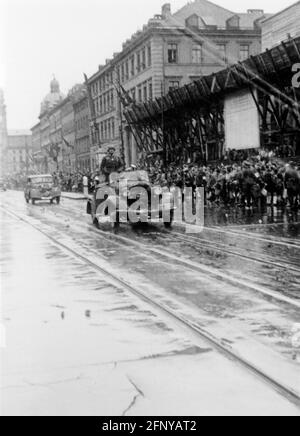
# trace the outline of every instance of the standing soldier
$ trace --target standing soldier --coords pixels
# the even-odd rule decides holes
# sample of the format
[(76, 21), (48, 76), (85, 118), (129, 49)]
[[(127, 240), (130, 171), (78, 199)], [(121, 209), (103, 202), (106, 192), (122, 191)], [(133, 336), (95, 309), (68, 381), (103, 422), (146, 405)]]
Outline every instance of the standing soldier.
[(299, 175), (297, 171), (293, 162), (291, 162), (286, 168), (284, 180), (285, 184), (285, 188), (287, 189), (287, 194), (291, 209), (297, 208), (298, 204), (297, 203), (297, 198), (299, 194), (300, 186), (300, 180)]
[(105, 181), (109, 183), (109, 176), (114, 172), (120, 172), (123, 166), (121, 159), (117, 156), (116, 157), (115, 151), (116, 151), (114, 147), (110, 147), (108, 150), (107, 156), (102, 160), (100, 171), (105, 175)]
[(82, 181), (83, 183), (83, 192), (86, 197), (88, 197), (88, 178), (86, 174), (84, 174), (83, 177)]

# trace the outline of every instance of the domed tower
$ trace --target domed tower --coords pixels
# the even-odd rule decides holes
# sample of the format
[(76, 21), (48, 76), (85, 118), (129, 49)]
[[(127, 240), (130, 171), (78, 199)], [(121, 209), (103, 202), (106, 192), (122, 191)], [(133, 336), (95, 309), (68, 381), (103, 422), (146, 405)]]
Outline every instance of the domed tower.
[(54, 107), (61, 101), (65, 98), (64, 94), (60, 92), (60, 86), (58, 81), (54, 76), (50, 83), (50, 93), (46, 95), (41, 104), (41, 115), (46, 112), (50, 110)]
[(50, 87), (51, 93), (55, 94), (56, 93), (60, 93), (60, 86), (58, 81), (54, 76), (52, 80), (50, 83)]

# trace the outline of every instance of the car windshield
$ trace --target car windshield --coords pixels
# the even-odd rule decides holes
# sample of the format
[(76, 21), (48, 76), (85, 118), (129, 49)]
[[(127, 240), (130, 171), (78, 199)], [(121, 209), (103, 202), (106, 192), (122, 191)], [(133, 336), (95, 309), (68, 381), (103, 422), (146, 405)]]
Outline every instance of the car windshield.
[(133, 181), (133, 182), (138, 181), (142, 181), (149, 182), (149, 176), (147, 172), (145, 171), (131, 171), (133, 172), (129, 172), (121, 173), (120, 178), (119, 176), (120, 181), (124, 180)]
[(53, 178), (51, 177), (37, 177), (30, 179), (30, 180), (32, 184), (52, 184), (53, 182)]

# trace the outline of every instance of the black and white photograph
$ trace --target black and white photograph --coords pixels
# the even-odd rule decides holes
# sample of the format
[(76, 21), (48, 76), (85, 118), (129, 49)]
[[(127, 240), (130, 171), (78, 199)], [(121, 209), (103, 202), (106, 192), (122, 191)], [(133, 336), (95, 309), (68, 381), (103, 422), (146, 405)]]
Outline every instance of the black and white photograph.
[(300, 416), (300, 1), (290, 0), (169, 0), (57, 0), (0, 0), (0, 417), (96, 417), (87, 433), (203, 432), (202, 416)]

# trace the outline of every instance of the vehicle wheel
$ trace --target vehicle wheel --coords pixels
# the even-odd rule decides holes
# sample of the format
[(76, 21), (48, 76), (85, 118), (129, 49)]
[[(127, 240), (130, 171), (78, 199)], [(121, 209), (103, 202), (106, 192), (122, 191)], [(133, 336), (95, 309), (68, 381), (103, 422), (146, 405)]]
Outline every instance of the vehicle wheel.
[(93, 221), (93, 225), (98, 229), (100, 229), (100, 227), (99, 222), (97, 218), (96, 217)]
[(120, 215), (117, 211), (116, 215), (115, 220), (113, 227), (114, 229), (118, 229), (120, 226)]
[(60, 203), (61, 197), (56, 197), (56, 202), (58, 206)]
[(31, 199), (32, 205), (35, 205), (35, 199)]
[(174, 217), (174, 211), (171, 211), (170, 216), (170, 221), (168, 222), (164, 222), (164, 224), (165, 228), (169, 229), (172, 228)]

